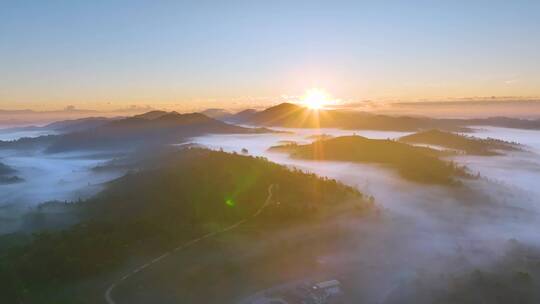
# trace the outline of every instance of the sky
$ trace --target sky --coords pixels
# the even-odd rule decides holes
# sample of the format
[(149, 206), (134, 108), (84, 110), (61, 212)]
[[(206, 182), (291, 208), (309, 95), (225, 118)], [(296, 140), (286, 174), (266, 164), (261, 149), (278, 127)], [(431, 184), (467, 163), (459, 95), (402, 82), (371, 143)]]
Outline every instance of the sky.
[(222, 107), (270, 103), (300, 95), (309, 88), (322, 88), (336, 98), (346, 102), (364, 100), (412, 100), (482, 96), (540, 96), (540, 1), (254, 1), (17, 1), (1, 0), (0, 5), (0, 109), (59, 109), (70, 105), (87, 109), (112, 109), (134, 105), (161, 108), (184, 108), (206, 106)]

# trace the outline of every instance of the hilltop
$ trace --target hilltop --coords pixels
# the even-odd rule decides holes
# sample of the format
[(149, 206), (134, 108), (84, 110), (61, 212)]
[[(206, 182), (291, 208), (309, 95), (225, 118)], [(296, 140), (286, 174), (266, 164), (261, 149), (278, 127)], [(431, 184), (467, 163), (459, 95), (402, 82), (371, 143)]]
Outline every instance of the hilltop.
[(200, 113), (212, 118), (222, 120), (226, 120), (226, 118), (232, 115), (228, 110), (219, 108), (210, 108), (202, 111)]
[(69, 150), (81, 150), (105, 148), (110, 149), (123, 149), (127, 147), (149, 146), (167, 144), (173, 144), (182, 142), (189, 137), (198, 136), (213, 133), (221, 134), (228, 133), (251, 133), (264, 132), (267, 130), (261, 129), (252, 129), (231, 125), (208, 117), (199, 113), (180, 114), (176, 112), (152, 112), (132, 117), (111, 122), (98, 128), (86, 132), (72, 133), (65, 135), (48, 147), (47, 152), (59, 152)]
[(0, 142), (0, 148), (16, 148), (21, 149), (28, 148), (32, 149), (43, 148), (47, 152), (51, 153), (71, 151), (102, 150), (123, 150), (160, 145), (181, 143), (187, 138), (206, 134), (243, 133), (249, 133), (272, 132), (263, 128), (245, 128), (225, 123), (198, 113), (181, 114), (176, 112), (152, 111), (147, 113), (122, 119), (93, 121), (94, 127), (58, 135), (51, 135), (34, 138), (24, 138), (10, 142)]
[(77, 119), (56, 121), (43, 126), (35, 126), (17, 127), (2, 129), (0, 129), (0, 133), (22, 132), (27, 131), (36, 131), (51, 132), (56, 134), (60, 134), (73, 132), (86, 130), (101, 126), (105, 124), (114, 120), (121, 119), (121, 117), (108, 118), (106, 117), (88, 117)]
[[(317, 222), (347, 202), (359, 209), (369, 209), (371, 203), (358, 191), (332, 180), (290, 169), (262, 159), (201, 149), (189, 149), (166, 156), (162, 155), (143, 168), (109, 183), (106, 189), (94, 198), (78, 203), (66, 204), (72, 213), (82, 219), (80, 223), (62, 231), (36, 234), (29, 243), (0, 252), (0, 282), (4, 290), (2, 296), (10, 302), (40, 303), (45, 299), (58, 303), (66, 286), (113, 271), (130, 257), (168, 250), (188, 240), (217, 230), (254, 214), (267, 199), (270, 185), (275, 185), (273, 204), (249, 223), (250, 231), (258, 231), (258, 238), (263, 238), (272, 232), (285, 227), (308, 221)], [(67, 303), (72, 301), (63, 299)]]
[(468, 131), (467, 128), (461, 127), (452, 122), (448, 121), (417, 117), (376, 115), (364, 112), (341, 110), (314, 110), (298, 105), (290, 103), (283, 103), (258, 112), (252, 112), (248, 115), (244, 115), (242, 123), (265, 126), (273, 126), (303, 128), (331, 128), (385, 130), (390, 131), (414, 131), (435, 126), (445, 129)]
[(359, 136), (343, 136), (334, 138), (316, 141), (310, 144), (303, 145), (291, 144), (272, 147), (270, 149), (276, 151), (286, 152), (295, 158), (318, 160), (348, 161), (352, 162), (375, 163), (387, 165), (397, 170), (401, 176), (412, 181), (424, 183), (445, 184), (450, 185), (458, 183), (457, 177), (469, 177), (465, 169), (457, 166), (453, 163), (442, 160), (438, 157), (441, 153), (432, 149), (421, 147), (416, 147), (395, 141), (387, 140), (370, 139)]
[(481, 155), (485, 156), (500, 155), (502, 151), (517, 151), (521, 150), (518, 144), (490, 138), (486, 139), (482, 139), (469, 136), (452, 133), (439, 130), (429, 130), (405, 136), (400, 138), (399, 141), (407, 143), (422, 144), (435, 145), (450, 149), (462, 151), (467, 154), (474, 155)]
[(540, 129), (540, 120), (530, 120), (514, 118), (497, 117), (478, 119), (440, 119), (414, 116), (384, 115), (350, 110), (332, 109), (324, 109), (314, 110), (298, 105), (290, 103), (282, 103), (260, 111), (252, 110), (233, 115), (229, 119), (238, 123), (265, 126), (272, 126), (302, 128), (330, 128), (396, 131), (418, 131), (430, 129), (438, 129), (448, 131), (470, 132), (472, 126), (490, 126), (525, 129)]

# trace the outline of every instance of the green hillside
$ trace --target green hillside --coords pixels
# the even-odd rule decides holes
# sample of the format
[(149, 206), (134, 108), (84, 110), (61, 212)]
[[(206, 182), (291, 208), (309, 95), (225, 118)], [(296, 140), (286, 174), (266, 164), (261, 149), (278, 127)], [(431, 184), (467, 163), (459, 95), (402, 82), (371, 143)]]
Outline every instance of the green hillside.
[(402, 137), (399, 139), (401, 142), (427, 144), (440, 146), (450, 149), (462, 151), (467, 154), (474, 155), (481, 155), (486, 156), (499, 155), (501, 151), (520, 151), (518, 144), (507, 142), (501, 140), (489, 138), (487, 139), (482, 139), (473, 137), (434, 129), (413, 134)]
[(250, 222), (250, 226), (273, 227), (267, 231), (299, 222), (317, 220), (346, 201), (362, 209), (370, 205), (358, 191), (337, 182), (286, 168), (263, 159), (198, 149), (188, 149), (159, 160), (154, 166), (129, 174), (110, 183), (105, 191), (92, 199), (78, 203), (68, 204), (67, 208), (84, 220), (67, 230), (36, 234), (28, 244), (11, 248), (0, 253), (0, 284), (4, 296), (14, 303), (38, 297), (42, 294), (58, 293), (66, 285), (112, 271), (130, 256), (143, 252), (157, 252), (170, 249), (186, 241), (250, 217), (258, 210), (268, 198), (270, 188), (273, 184), (272, 203), (259, 216)]
[(305, 159), (345, 161), (355, 162), (384, 164), (396, 169), (400, 175), (407, 179), (418, 182), (450, 185), (459, 183), (456, 177), (468, 177), (469, 175), (464, 168), (459, 167), (453, 163), (441, 160), (437, 151), (428, 148), (416, 147), (395, 141), (370, 139), (359, 136), (344, 136), (330, 139), (317, 141), (311, 144), (303, 145), (292, 144), (272, 147), (271, 150), (288, 152), (292, 157)]

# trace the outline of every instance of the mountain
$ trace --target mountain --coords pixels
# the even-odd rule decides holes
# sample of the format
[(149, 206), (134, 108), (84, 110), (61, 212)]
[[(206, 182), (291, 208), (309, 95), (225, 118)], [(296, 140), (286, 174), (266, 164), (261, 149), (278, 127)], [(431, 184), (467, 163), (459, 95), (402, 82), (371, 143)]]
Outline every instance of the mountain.
[(247, 109), (230, 115), (223, 119), (225, 120), (225, 121), (233, 123), (242, 123), (250, 120), (252, 116), (256, 114), (258, 110), (252, 109)]
[[(271, 107), (259, 112), (241, 112), (236, 115), (244, 115), (248, 122), (256, 124), (265, 125), (275, 125), (284, 126), (295, 125), (302, 122), (296, 120), (302, 116), (306, 116), (311, 117), (314, 113), (313, 111), (309, 111), (309, 109), (293, 104), (289, 103), (284, 103)], [(310, 123), (312, 121), (310, 119), (306, 119), (306, 123)]]
[(153, 112), (115, 121), (92, 130), (68, 134), (61, 137), (48, 147), (47, 152), (59, 152), (73, 150), (86, 150), (107, 149), (120, 150), (131, 149), (143, 146), (149, 146), (180, 143), (191, 137), (207, 134), (246, 133), (254, 133), (268, 131), (263, 129), (250, 129), (227, 124), (198, 113), (181, 114), (174, 112), (163, 113)]
[(76, 132), (90, 129), (94, 128), (99, 127), (108, 123), (115, 120), (120, 119), (120, 118), (93, 117), (92, 117), (84, 118), (71, 120), (67, 120), (55, 122), (53, 122), (41, 128), (45, 129), (52, 130), (56, 131), (60, 133), (65, 133)]
[(154, 110), (156, 111), (152, 111), (137, 115), (134, 116), (135, 118), (139, 118), (151, 120), (159, 118), (164, 115), (168, 114), (168, 112), (159, 110)]
[(44, 126), (36, 126), (16, 127), (12, 128), (0, 129), (0, 133), (24, 132), (25, 131), (54, 131), (54, 133), (67, 133), (81, 131), (98, 127), (115, 120), (120, 118), (91, 117), (90, 117), (89, 118), (85, 118), (69, 120), (64, 120), (51, 123)]
[[(0, 282), (2, 303), (79, 303), (74, 299), (87, 299), (77, 284), (94, 280), (104, 289), (110, 282), (111, 274), (117, 275), (122, 268), (142, 256), (154, 256), (188, 241), (210, 233), (215, 233), (244, 219), (249, 219), (245, 225), (249, 229), (232, 229), (225, 234), (233, 239), (215, 243), (226, 248), (234, 240), (235, 235), (252, 234), (262, 243), (274, 233), (286, 228), (292, 228), (299, 224), (312, 222), (319, 226), (321, 220), (342, 208), (350, 205), (349, 211), (370, 209), (371, 203), (356, 190), (335, 181), (300, 172), (257, 158), (201, 149), (187, 149), (160, 159), (154, 166), (127, 175), (109, 183), (104, 191), (92, 199), (78, 203), (57, 203), (82, 219), (79, 224), (58, 232), (53, 231), (34, 234), (31, 241), (0, 251)], [(208, 255), (221, 250), (216, 247), (207, 251), (204, 246), (193, 248), (195, 256)], [(184, 259), (196, 259), (187, 255)], [(243, 242), (253, 242), (251, 238)]]
[(510, 128), (521, 129), (540, 130), (540, 119), (526, 119), (503, 117), (489, 117), (491, 118), (473, 119), (469, 119), (461, 120), (461, 123), (471, 126), (489, 126)]
[(452, 185), (460, 183), (455, 177), (470, 177), (464, 168), (459, 167), (452, 163), (439, 159), (439, 152), (430, 148), (417, 147), (391, 140), (370, 139), (359, 136), (343, 136), (334, 138), (319, 140), (307, 145), (289, 144), (271, 147), (272, 151), (286, 152), (295, 158), (325, 161), (326, 160), (384, 164), (396, 169), (401, 176), (414, 182)]
[(233, 117), (230, 119), (236, 119), (241, 123), (266, 126), (274, 126), (298, 128), (332, 128), (355, 129), (387, 130), (390, 131), (414, 131), (437, 126), (444, 129), (467, 131), (467, 128), (462, 127), (451, 121), (439, 120), (434, 119), (417, 117), (376, 115), (364, 112), (351, 111), (347, 110), (314, 110), (301, 106), (289, 103), (283, 103), (243, 117)]
[(233, 114), (224, 109), (216, 108), (211, 108), (201, 111), (200, 113), (212, 118), (222, 120), (224, 120), (231, 115)]
[(434, 145), (454, 150), (458, 150), (471, 155), (481, 155), (485, 156), (500, 155), (500, 151), (517, 151), (521, 150), (518, 144), (490, 138), (486, 139), (482, 139), (438, 130), (428, 130), (405, 136), (400, 138), (399, 141), (407, 143)]
[(60, 138), (61, 138), (61, 135), (44, 135), (46, 136), (41, 136), (33, 138), (24, 137), (13, 141), (0, 141), (0, 149), (5, 149), (26, 150), (31, 150), (38, 151), (43, 149), (50, 145)]
[(233, 134), (271, 132), (270, 130), (262, 128), (245, 128), (225, 123), (208, 117), (199, 113), (180, 114), (176, 112), (153, 111), (144, 114), (105, 122), (94, 120), (90, 122), (99, 125), (95, 127), (56, 136), (52, 135), (33, 138), (25, 138), (11, 142), (0, 142), (0, 148), (36, 149), (40, 147), (45, 148), (46, 152), (53, 153), (71, 151), (104, 150), (128, 150), (137, 148), (180, 143), (191, 137), (207, 134)]
[(241, 112), (231, 116), (229, 120), (239, 123), (264, 126), (273, 126), (299, 128), (331, 128), (377, 130), (392, 131), (407, 131), (412, 132), (430, 129), (438, 129), (448, 131), (454, 131), (469, 132), (471, 126), (491, 126), (527, 129), (540, 129), (540, 120), (529, 120), (514, 118), (505, 118), (501, 117), (477, 119), (440, 119), (412, 116), (395, 116), (375, 114), (350, 110), (336, 109), (324, 109), (314, 110), (291, 103), (283, 103), (258, 112), (250, 111), (246, 113)]

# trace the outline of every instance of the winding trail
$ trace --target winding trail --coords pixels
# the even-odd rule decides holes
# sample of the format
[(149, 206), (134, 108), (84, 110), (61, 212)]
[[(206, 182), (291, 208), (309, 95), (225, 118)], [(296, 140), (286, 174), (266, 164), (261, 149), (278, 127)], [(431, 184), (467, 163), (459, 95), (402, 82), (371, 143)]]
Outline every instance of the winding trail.
[(266, 207), (271, 204), (272, 200), (274, 184), (271, 184), (268, 188), (268, 195), (264, 203), (251, 217), (245, 218), (237, 222), (218, 231), (211, 232), (182, 244), (171, 250), (132, 270), (119, 279), (113, 282), (107, 289), (104, 294), (107, 304), (118, 304), (113, 298), (112, 293), (115, 287), (136, 274), (157, 263), (168, 257), (174, 253), (192, 246), (201, 241), (215, 236), (222, 233), (229, 231), (238, 227), (251, 219), (258, 217)]

